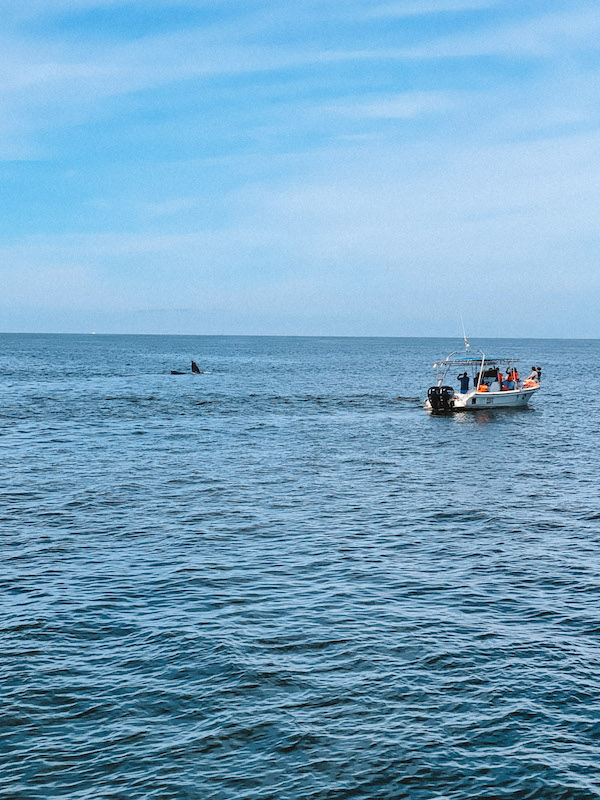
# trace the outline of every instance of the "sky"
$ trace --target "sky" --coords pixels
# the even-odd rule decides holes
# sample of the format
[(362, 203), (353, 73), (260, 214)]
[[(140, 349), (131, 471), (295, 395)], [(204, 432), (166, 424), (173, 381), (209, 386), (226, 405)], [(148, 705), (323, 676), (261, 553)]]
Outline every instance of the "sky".
[(0, 0), (0, 187), (0, 331), (129, 333), (460, 336), (462, 316), (470, 336), (599, 337), (600, 325), (600, 10), (595, 0), (201, 0)]

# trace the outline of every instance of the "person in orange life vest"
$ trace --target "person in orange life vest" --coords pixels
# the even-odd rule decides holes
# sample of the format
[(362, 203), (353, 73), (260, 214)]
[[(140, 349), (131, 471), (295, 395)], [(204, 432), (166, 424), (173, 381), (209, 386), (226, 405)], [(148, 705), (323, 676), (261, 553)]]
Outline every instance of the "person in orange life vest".
[(517, 371), (514, 367), (510, 367), (508, 371), (507, 377), (508, 383), (508, 389), (516, 389), (519, 376)]
[(499, 379), (501, 390), (504, 391), (508, 390), (508, 376), (503, 376), (503, 374), (499, 372)]

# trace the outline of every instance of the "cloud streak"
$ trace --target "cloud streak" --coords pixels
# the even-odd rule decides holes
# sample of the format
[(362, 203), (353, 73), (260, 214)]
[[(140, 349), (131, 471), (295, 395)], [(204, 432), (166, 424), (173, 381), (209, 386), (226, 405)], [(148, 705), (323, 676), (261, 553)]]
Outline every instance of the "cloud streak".
[[(116, 39), (98, 35), (92, 25), (81, 38), (60, 27), (60, 16), (70, 13), (67, 2), (44, 6), (57, 15), (50, 35), (30, 30), (32, 15), (12, 15), (13, 28), (5, 31), (0, 98), (4, 108), (0, 152), (7, 159), (41, 157), (39, 169), (18, 168), (0, 245), (5, 306), (52, 310), (78, 307), (99, 314), (192, 306), (209, 314), (227, 308), (227, 317), (280, 319), (282, 307), (297, 319), (310, 307), (312, 319), (356, 319), (361, 332), (386, 333), (406, 298), (415, 317), (444, 319), (447, 304), (483, 308), (491, 299), (517, 292), (525, 307), (541, 295), (556, 324), (566, 324), (559, 298), (600, 297), (596, 260), (600, 177), (599, 60), (593, 53), (600, 25), (589, 3), (552, 13), (537, 3), (510, 13), (498, 3), (437, 1), (334, 5), (307, 1), (265, 12), (264, 4), (229, 5), (227, 14), (198, 21), (196, 4), (188, 4), (190, 22), (155, 33)], [(127, 6), (89, 1), (87, 10)]]

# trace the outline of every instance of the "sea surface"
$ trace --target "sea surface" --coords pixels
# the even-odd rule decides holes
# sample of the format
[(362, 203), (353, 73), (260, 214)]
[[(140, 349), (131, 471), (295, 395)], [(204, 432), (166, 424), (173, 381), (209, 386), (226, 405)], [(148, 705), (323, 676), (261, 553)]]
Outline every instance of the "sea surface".
[[(489, 800), (494, 798), (568, 800), (600, 799), (600, 341), (553, 340), (473, 341), (492, 355), (518, 355), (526, 374), (533, 363), (543, 366), (543, 387), (528, 409), (431, 417), (422, 408), (434, 361), (462, 343), (443, 339), (26, 335), (2, 334), (0, 338), (0, 649), (0, 797), (7, 800), (172, 800)], [(192, 358), (206, 374), (170, 375), (170, 370), (188, 370)]]

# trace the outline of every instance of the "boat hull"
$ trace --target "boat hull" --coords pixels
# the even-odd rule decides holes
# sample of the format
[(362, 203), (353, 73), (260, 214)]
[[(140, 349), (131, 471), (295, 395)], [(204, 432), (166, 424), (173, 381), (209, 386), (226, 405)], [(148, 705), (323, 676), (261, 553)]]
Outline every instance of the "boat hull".
[[(472, 391), (464, 394), (456, 393), (454, 394), (452, 411), (474, 411), (493, 408), (515, 408), (527, 406), (533, 394), (539, 390), (539, 386), (496, 392), (480, 392)], [(428, 400), (425, 403), (425, 408), (431, 410), (431, 406)]]

